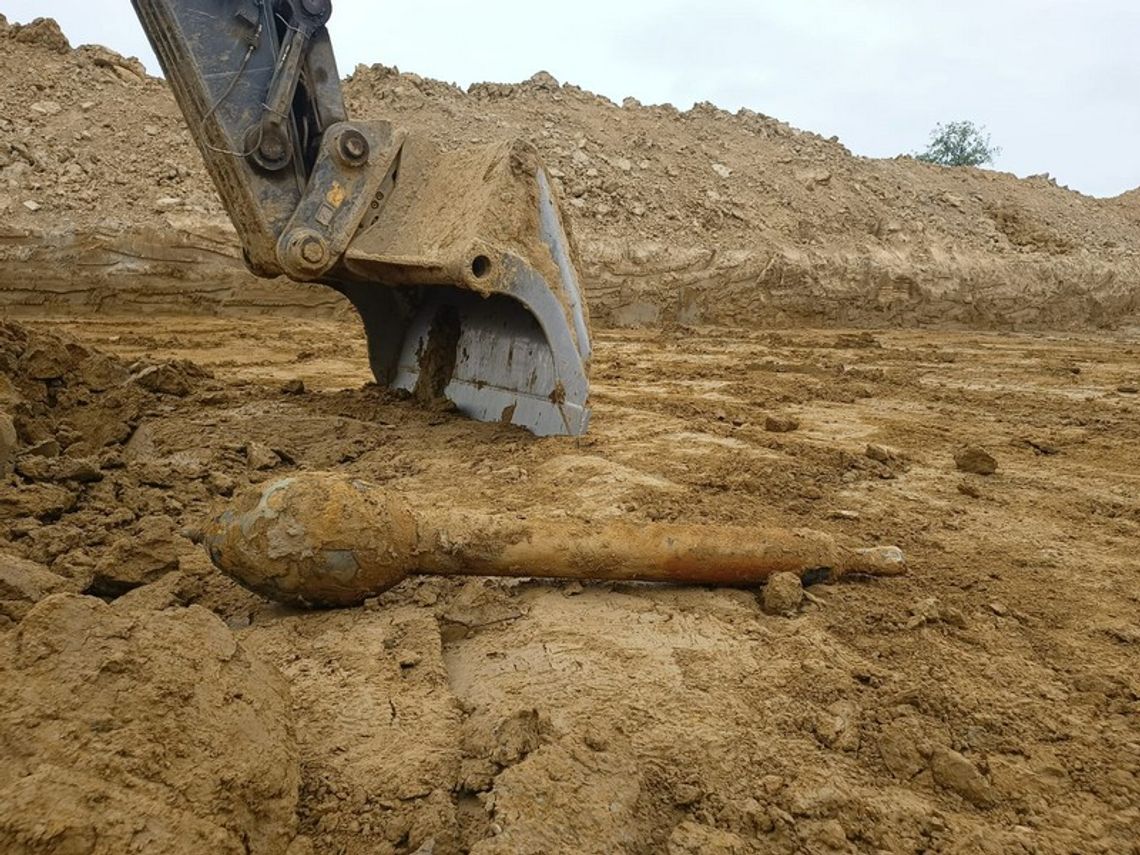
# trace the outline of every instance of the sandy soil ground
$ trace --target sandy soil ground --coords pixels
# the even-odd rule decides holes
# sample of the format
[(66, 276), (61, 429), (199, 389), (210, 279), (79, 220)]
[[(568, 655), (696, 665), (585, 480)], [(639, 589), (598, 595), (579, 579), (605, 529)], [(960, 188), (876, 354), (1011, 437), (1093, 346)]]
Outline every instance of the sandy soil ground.
[[(124, 359), (188, 359), (212, 372), (186, 396), (162, 395), (141, 411), (121, 469), (78, 491), (76, 510), (9, 536), (11, 551), (60, 568), (99, 540), (89, 509), (112, 500), (139, 515), (159, 507), (180, 526), (193, 527), (233, 488), (294, 468), (344, 470), (405, 491), (413, 504), (469, 507), (509, 515), (809, 526), (830, 531), (852, 546), (896, 543), (908, 551), (913, 573), (905, 579), (817, 586), (792, 618), (766, 615), (754, 591), (416, 578), (362, 610), (304, 614), (269, 605), (219, 577), (189, 539), (175, 540), (179, 564), (154, 605), (197, 603), (220, 615), (249, 654), (280, 670), (289, 682), (301, 785), (290, 853), (789, 852), (1140, 852), (1140, 455), (1136, 334), (1038, 335), (790, 330), (780, 332), (681, 328), (598, 333), (592, 433), (583, 440), (537, 440), (520, 431), (427, 413), (367, 385), (363, 340), (353, 322), (287, 320), (116, 319), (105, 316), (34, 323)], [(988, 450), (1000, 467), (991, 477), (959, 472), (954, 456), (968, 445)], [(768, 416), (794, 416), (798, 431), (770, 433)], [(81, 532), (66, 550), (45, 550), (44, 541), (65, 539), (68, 526)]]

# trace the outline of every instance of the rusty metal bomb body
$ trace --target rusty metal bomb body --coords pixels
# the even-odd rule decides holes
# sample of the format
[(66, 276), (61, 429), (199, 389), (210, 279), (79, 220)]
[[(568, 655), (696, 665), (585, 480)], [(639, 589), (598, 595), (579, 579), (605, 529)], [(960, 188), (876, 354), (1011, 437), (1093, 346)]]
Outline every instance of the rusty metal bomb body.
[(417, 515), (397, 493), (367, 482), (329, 473), (303, 473), (251, 489), (210, 525), (203, 540), (216, 567), (248, 588), (277, 601), (308, 607), (352, 607), (391, 588), (411, 574), (504, 576), (754, 586), (778, 571), (837, 578), (850, 573), (890, 576), (906, 573), (904, 555), (894, 547), (848, 551), (823, 532), (714, 526), (605, 524), (593, 527), (561, 522), (504, 520), (487, 515), (446, 511)]

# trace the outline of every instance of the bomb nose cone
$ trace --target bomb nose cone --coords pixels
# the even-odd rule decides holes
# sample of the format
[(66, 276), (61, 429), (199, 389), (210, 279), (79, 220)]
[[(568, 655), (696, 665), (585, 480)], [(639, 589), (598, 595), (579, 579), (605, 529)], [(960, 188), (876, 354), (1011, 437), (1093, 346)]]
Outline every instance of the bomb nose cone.
[(225, 574), (251, 590), (278, 601), (303, 606), (354, 606), (400, 583), (413, 568), (417, 539), (416, 521), (403, 501), (378, 486), (326, 474), (300, 474), (255, 487), (239, 496), (232, 507), (218, 517), (205, 529), (203, 541), (212, 562)]

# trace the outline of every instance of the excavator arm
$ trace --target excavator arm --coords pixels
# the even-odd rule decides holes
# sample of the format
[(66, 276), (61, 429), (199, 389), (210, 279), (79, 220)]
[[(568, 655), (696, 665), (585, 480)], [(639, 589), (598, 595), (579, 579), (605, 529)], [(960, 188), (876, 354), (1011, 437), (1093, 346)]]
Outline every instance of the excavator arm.
[(132, 0), (240, 239), (248, 267), (258, 275), (325, 284), (345, 294), (362, 316), (374, 375), (379, 384), (408, 391), (426, 403), (446, 398), (471, 418), (517, 424), (539, 435), (581, 435), (588, 427), (590, 336), (575, 256), (550, 180), (532, 145), (518, 141), (447, 151), (420, 135), (385, 122), (349, 119), (326, 25), (332, 12), (330, 0)]

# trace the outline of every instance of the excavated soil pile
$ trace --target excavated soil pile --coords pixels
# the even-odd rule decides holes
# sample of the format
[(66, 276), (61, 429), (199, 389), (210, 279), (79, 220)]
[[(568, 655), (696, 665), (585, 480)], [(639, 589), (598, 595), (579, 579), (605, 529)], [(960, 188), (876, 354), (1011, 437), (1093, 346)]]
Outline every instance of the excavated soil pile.
[(308, 314), (344, 311), (339, 298), (327, 289), (259, 280), (246, 273), (235, 236), (165, 82), (147, 77), (141, 64), (97, 45), (72, 49), (54, 21), (44, 18), (24, 26), (7, 24), (0, 15), (0, 301), (14, 311), (37, 314), (46, 306), (129, 311), (147, 310), (248, 311), (281, 310)]
[(1112, 322), (1137, 311), (1140, 234), (1116, 206), (1062, 189), (1046, 175), (1022, 181), (1011, 175), (971, 169), (941, 169), (906, 158), (886, 161), (855, 157), (840, 144), (748, 110), (732, 115), (706, 103), (682, 113), (671, 107), (646, 107), (629, 98), (622, 106), (541, 73), (520, 85), (482, 84), (464, 90), (381, 66), (359, 67), (348, 82), (350, 109), (357, 115), (380, 115), (423, 128), (455, 145), (516, 135), (533, 138), (568, 195), (572, 219), (585, 246), (593, 306), (606, 320), (633, 323), (666, 320), (763, 323), (778, 319), (932, 322), (1073, 324)]
[[(467, 91), (378, 66), (358, 68), (346, 85), (353, 116), (390, 118), (453, 146), (521, 137), (535, 142), (567, 197), (569, 214), (584, 249), (584, 272), (596, 322), (603, 324), (849, 322), (1075, 327), (1117, 324), (1135, 317), (1140, 304), (1140, 232), (1127, 204), (1086, 198), (1042, 177), (1022, 181), (1002, 173), (933, 167), (907, 159), (880, 161), (854, 157), (843, 146), (747, 110), (733, 116), (706, 104), (689, 110), (614, 103), (542, 74), (519, 85), (480, 84)], [(257, 283), (243, 273), (230, 229), (171, 96), (162, 82), (145, 76), (139, 64), (97, 46), (71, 50), (53, 21), (0, 29), (0, 295), (13, 306), (71, 303), (109, 307), (196, 305), (202, 310), (276, 307), (328, 312), (341, 305), (330, 291), (278, 283)]]
[[(1140, 621), (1135, 545), (1140, 529), (1136, 352), (1125, 337), (719, 331), (601, 332), (597, 346), (594, 431), (584, 440), (538, 440), (509, 427), (471, 423), (365, 387), (365, 348), (353, 321), (165, 319), (142, 326), (100, 316), (58, 325), (0, 326), (0, 436), (4, 437), (0, 511), (0, 846), (4, 852), (479, 853), (1001, 853), (1140, 852)], [(196, 528), (240, 487), (299, 469), (335, 469), (399, 490), (424, 514), (439, 506), (526, 517), (806, 526), (831, 531), (850, 546), (898, 541), (913, 563), (910, 578), (764, 592), (521, 581), (413, 579), (361, 610), (301, 614), (261, 601), (214, 572), (193, 540)]]

